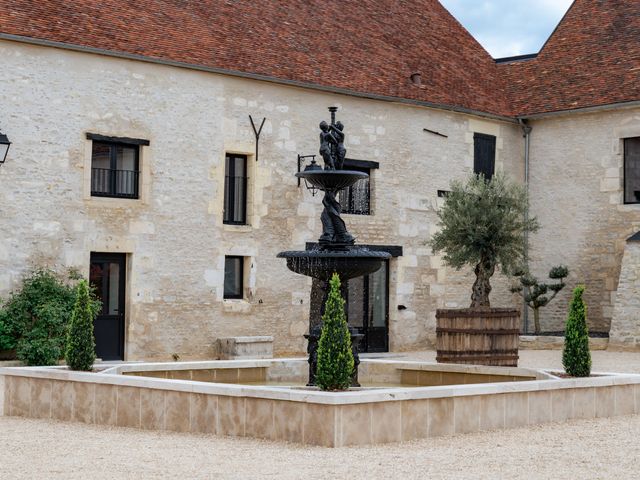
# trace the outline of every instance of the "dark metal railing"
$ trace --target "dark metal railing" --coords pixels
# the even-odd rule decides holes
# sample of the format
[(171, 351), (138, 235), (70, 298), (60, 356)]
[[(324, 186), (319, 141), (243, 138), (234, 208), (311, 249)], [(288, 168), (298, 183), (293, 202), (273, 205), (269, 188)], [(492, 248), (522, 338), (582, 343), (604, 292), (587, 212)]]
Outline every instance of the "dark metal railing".
[(116, 170), (100, 168), (92, 168), (91, 187), (91, 196), (102, 196), (122, 198), (138, 198), (139, 171), (129, 170)]

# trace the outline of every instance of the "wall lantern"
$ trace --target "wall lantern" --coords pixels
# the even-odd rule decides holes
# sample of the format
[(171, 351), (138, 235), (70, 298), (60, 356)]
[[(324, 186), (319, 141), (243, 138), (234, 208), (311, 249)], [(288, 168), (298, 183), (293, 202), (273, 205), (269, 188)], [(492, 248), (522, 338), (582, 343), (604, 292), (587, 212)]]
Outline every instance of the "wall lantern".
[(0, 165), (4, 164), (5, 161), (10, 147), (11, 143), (6, 135), (0, 131)]
[[(298, 172), (301, 172), (301, 167), (304, 162), (307, 158), (311, 158), (311, 162), (304, 167), (304, 171), (322, 170), (322, 167), (316, 163), (315, 159), (315, 155), (307, 155), (303, 156), (298, 154)], [(304, 178), (305, 188), (311, 192), (312, 196), (315, 196), (318, 190), (318, 188), (308, 183)], [(298, 186), (300, 186), (302, 178), (298, 177)]]

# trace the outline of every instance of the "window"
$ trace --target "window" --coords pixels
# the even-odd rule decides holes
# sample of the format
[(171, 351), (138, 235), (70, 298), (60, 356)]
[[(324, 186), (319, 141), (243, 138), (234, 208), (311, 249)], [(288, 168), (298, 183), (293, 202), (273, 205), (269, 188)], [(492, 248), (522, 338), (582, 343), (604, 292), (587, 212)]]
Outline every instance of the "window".
[(628, 138), (624, 140), (624, 204), (631, 204), (640, 203), (640, 136), (633, 138)]
[[(371, 215), (371, 186), (370, 177), (365, 179), (359, 180), (352, 186), (344, 189), (339, 192), (338, 200), (341, 205), (342, 213), (361, 215)], [(379, 168), (378, 162), (345, 159), (344, 166), (345, 170), (360, 171), (366, 173), (371, 176), (373, 169)]]
[(243, 297), (244, 257), (240, 256), (226, 256), (225, 259), (224, 286), (224, 292), (223, 299), (242, 299)]
[(490, 180), (495, 172), (495, 156), (496, 138), (495, 136), (478, 133), (474, 133), (474, 173), (484, 175), (485, 179)]
[(91, 192), (91, 196), (99, 196), (137, 199), (139, 195), (139, 145), (94, 140), (92, 146)]
[(226, 224), (233, 224), (242, 225), (246, 224), (247, 182), (247, 157), (244, 155), (228, 154), (225, 158), (225, 178), (224, 209), (223, 222)]

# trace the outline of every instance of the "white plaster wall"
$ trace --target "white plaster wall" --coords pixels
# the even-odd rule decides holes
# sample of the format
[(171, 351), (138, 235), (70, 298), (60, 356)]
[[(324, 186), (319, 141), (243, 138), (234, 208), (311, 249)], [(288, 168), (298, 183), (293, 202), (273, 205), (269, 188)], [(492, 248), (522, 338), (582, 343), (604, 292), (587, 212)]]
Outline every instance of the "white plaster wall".
[[(275, 258), (280, 250), (301, 249), (320, 235), (321, 199), (296, 186), (296, 154), (317, 154), (318, 122), (328, 118), (327, 106), (338, 105), (338, 117), (346, 124), (348, 157), (380, 162), (380, 169), (373, 173), (373, 216), (344, 216), (359, 243), (403, 245), (405, 256), (391, 260), (390, 315), (390, 343), (393, 350), (424, 346), (435, 332), (435, 308), (468, 305), (472, 276), (443, 268), (425, 244), (435, 229), (438, 189), (446, 190), (452, 178), (465, 178), (473, 169), (473, 131), (497, 134), (497, 164), (517, 178), (522, 179), (522, 140), (518, 126), (449, 112), (338, 95), (170, 67), (3, 41), (0, 46), (3, 67), (0, 71), (0, 124), (13, 142), (8, 161), (0, 170), (0, 295), (5, 295), (31, 266), (77, 267), (87, 275), (90, 251), (128, 252), (127, 358), (169, 358), (173, 352), (185, 358), (210, 356), (216, 338), (237, 335), (274, 335), (277, 354), (304, 351), (310, 281), (287, 270), (283, 261)], [(136, 201), (93, 198), (87, 194), (91, 143), (85, 139), (86, 132), (148, 139), (151, 145), (142, 149), (142, 198)], [(249, 227), (222, 225), (222, 201), (225, 151), (250, 154)], [(245, 301), (222, 301), (224, 255), (250, 256)], [(259, 121), (266, 116), (257, 163), (254, 158), (254, 138), (248, 115)], [(493, 299), (496, 306), (514, 302), (502, 280), (496, 278)], [(422, 131), (425, 127), (448, 135), (447, 139)], [(398, 312), (398, 303), (408, 308)]]

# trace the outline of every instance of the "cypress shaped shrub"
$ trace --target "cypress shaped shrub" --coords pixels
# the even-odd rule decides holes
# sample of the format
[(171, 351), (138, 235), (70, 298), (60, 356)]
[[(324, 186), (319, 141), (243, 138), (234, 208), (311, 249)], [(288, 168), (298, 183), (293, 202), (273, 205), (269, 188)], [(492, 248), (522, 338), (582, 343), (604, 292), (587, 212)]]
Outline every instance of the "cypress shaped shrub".
[(316, 385), (323, 390), (344, 390), (350, 386), (354, 367), (354, 362), (350, 334), (347, 323), (344, 308), (345, 303), (340, 291), (340, 278), (335, 272), (330, 281), (330, 290), (322, 319), (323, 323), (317, 354)]
[(574, 289), (568, 317), (565, 328), (565, 341), (562, 359), (563, 365), (567, 374), (575, 377), (589, 377), (591, 369), (591, 357), (589, 347), (589, 341), (587, 324), (586, 320), (587, 308), (583, 300), (584, 286), (580, 285)]
[(96, 358), (93, 326), (93, 322), (96, 310), (92, 306), (92, 302), (89, 292), (89, 288), (85, 280), (81, 280), (77, 286), (77, 290), (76, 301), (74, 306), (68, 331), (65, 355), (65, 359), (70, 369), (84, 371), (90, 371)]

